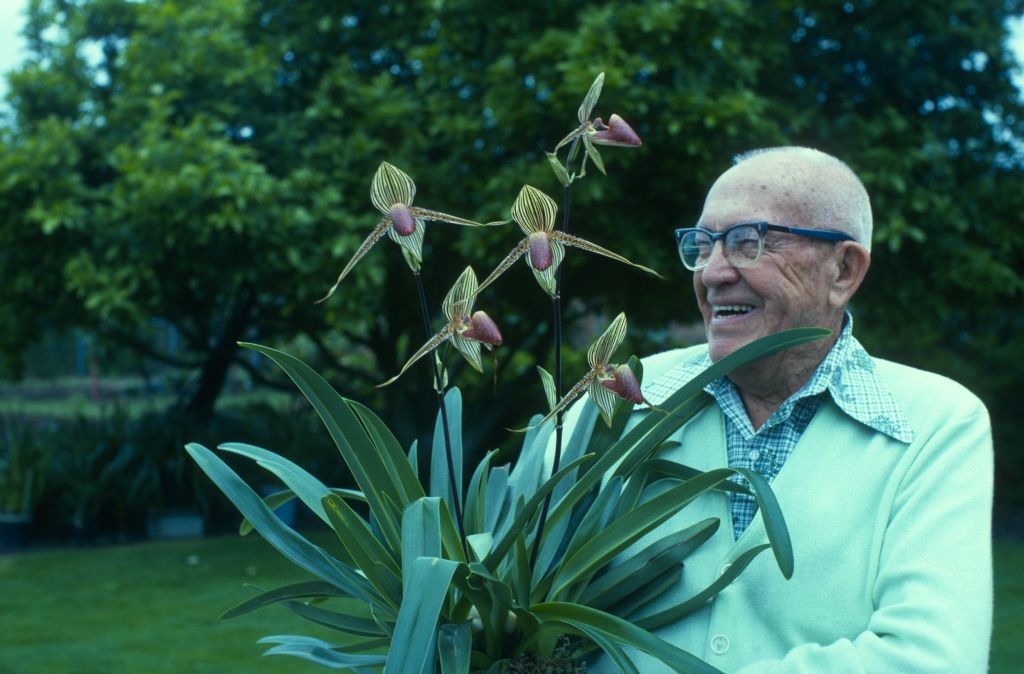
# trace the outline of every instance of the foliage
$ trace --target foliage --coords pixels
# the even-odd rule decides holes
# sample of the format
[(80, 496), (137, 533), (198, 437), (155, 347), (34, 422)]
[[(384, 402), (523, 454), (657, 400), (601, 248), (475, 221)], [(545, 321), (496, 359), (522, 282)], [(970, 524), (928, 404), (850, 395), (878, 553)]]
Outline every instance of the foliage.
[[(548, 477), (543, 467), (554, 425), (536, 416), (514, 467), (492, 465), (493, 452), (477, 465), (467, 490), (447, 469), (447, 461), (461, 465), (465, 448), (461, 434), (462, 400), (457, 388), (445, 395), (446, 414), (438, 417), (428, 491), (418, 482), (415, 446), (407, 455), (382, 421), (365, 406), (341, 396), (306, 364), (280, 351), (253, 345), (286, 372), (318, 412), (356, 481), (358, 492), (333, 490), (286, 457), (243, 443), (222, 444), (220, 450), (249, 458), (271, 473), (338, 535), (339, 544), (332, 554), (282, 523), (270, 510), (279, 500), (262, 500), (216, 453), (194, 442), (186, 446), (190, 455), (247, 518), (247, 523), (288, 559), (318, 579), (266, 591), (224, 614), (230, 618), (279, 601), (298, 615), (339, 631), (341, 643), (290, 635), (267, 637), (271, 653), (297, 656), (332, 667), (400, 672), (442, 671), (499, 671), (525, 652), (549, 656), (563, 634), (584, 637), (572, 646), (577, 656), (596, 646), (629, 672), (625, 646), (644, 650), (679, 672), (714, 672), (718, 670), (648, 632), (694, 611), (736, 577), (757, 554), (771, 547), (784, 576), (793, 573), (793, 554), (781, 513), (766, 481), (743, 468), (710, 471), (662, 470), (649, 460), (674, 432), (708, 403), (702, 386), (750, 360), (826, 334), (818, 329), (800, 329), (760, 339), (714, 364), (663, 403), (664, 408), (629, 426), (633, 401), (621, 400), (610, 416), (607, 432), (594, 432), (600, 408), (589, 403), (568, 441), (564, 467)], [(666, 535), (638, 550), (631, 546), (702, 494), (720, 487), (738, 471), (750, 482), (765, 520), (769, 541), (738, 558), (719, 579), (687, 601), (661, 613), (645, 614), (643, 601), (679, 578), (683, 559), (717, 530), (714, 518)], [(358, 600), (361, 608), (337, 607), (329, 602), (339, 597)], [(464, 520), (453, 519), (451, 503), (464, 503)], [(541, 507), (550, 493), (557, 495), (550, 515)], [(440, 438), (446, 425), (451, 434), (450, 455)], [(657, 480), (663, 489), (647, 495), (644, 489)], [(362, 515), (348, 501), (368, 506), (369, 516)], [(541, 552), (535, 561), (528, 552), (535, 544)]]
[(0, 414), (0, 515), (12, 515), (31, 518), (47, 475), (50, 456), (45, 450), (40, 435), (41, 429), (33, 428), (29, 421), (10, 414)]
[[(877, 223), (873, 270), (857, 299), (858, 334), (875, 353), (955, 375), (981, 393), (996, 417), (999, 440), (1008, 439), (1021, 357), (1019, 313), (1005, 310), (1022, 300), (1021, 108), (1006, 43), (1006, 18), (1022, 13), (1021, 0), (910, 2), (775, 0), (768, 2), (523, 2), (496, 7), (480, 0), (410, 0), (332, 5), (306, 0), (220, 0), (202, 3), (38, 0), (30, 4), (29, 61), (10, 77), (12, 117), (0, 134), (0, 258), (7, 276), (0, 290), (0, 350), (11, 367), (38, 332), (67, 324), (84, 325), (121, 344), (204, 374), (182, 393), (209, 407), (224, 363), (240, 363), (233, 343), (239, 338), (281, 345), (282, 337), (305, 333), (315, 358), (348, 393), (377, 404), (412, 410), (395, 428), (404, 441), (429, 424), (425, 393), (371, 388), (376, 372), (396, 372), (414, 349), (416, 299), (394, 256), (370, 255), (348, 281), (355, 292), (321, 309), (312, 305), (374, 224), (356, 195), (385, 153), (417, 178), (430, 206), (486, 221), (509, 199), (508, 185), (558, 186), (542, 160), (549, 140), (566, 134), (563, 115), (596, 70), (608, 70), (611, 108), (625, 109), (646, 144), (638, 153), (617, 155), (616, 179), (579, 185), (574, 210), (594, 240), (663, 271), (674, 267), (671, 227), (694, 222), (707, 187), (735, 153), (757, 146), (797, 143), (815, 146), (848, 160), (872, 193)], [(679, 269), (667, 284), (651, 287), (629, 270), (608, 269), (590, 297), (568, 308), (570, 322), (587, 312), (604, 313), (642, 292), (648, 300), (631, 310), (634, 351), (673, 346), (670, 319), (694, 320), (698, 312), (678, 299), (688, 275)], [(515, 292), (509, 279), (497, 283), (508, 344), (531, 355), (499, 362), (499, 375), (511, 382), (543, 355), (536, 316), (544, 300)], [(438, 225), (424, 243), (439, 259), (472, 257), (495, 265), (509, 248), (503, 231), (465, 233)], [(137, 331), (140, 317), (161, 316), (180, 328), (188, 351), (177, 358), (159, 352)], [(520, 415), (531, 409), (527, 393), (498, 397), (474, 432), (498, 443), (494, 430), (513, 405)], [(568, 278), (593, 276), (598, 260), (578, 255), (565, 265)], [(452, 279), (426, 279), (428, 296), (440, 297)], [(467, 396), (486, 395), (483, 383), (467, 385)]]

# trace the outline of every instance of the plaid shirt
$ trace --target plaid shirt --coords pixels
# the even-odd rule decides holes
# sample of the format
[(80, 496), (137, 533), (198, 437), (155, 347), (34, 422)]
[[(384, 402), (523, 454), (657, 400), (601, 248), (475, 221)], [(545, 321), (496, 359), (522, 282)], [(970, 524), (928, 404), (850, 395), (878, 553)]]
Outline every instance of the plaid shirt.
[[(872, 359), (852, 334), (852, 317), (847, 313), (843, 328), (836, 343), (805, 385), (782, 404), (758, 430), (754, 430), (737, 389), (727, 377), (718, 378), (704, 388), (720, 406), (725, 418), (726, 441), (729, 466), (747, 468), (760, 474), (770, 482), (777, 476), (815, 414), (824, 402), (826, 392), (846, 415), (901, 442), (910, 443), (913, 432), (904, 414), (892, 396), (877, 377)], [(711, 364), (708, 354), (704, 351), (694, 359), (676, 366), (653, 381), (651, 387), (644, 390), (645, 397), (656, 405)], [(753, 495), (730, 494), (734, 536), (738, 539), (752, 521), (757, 509)], [(734, 480), (743, 485), (746, 481), (737, 475)]]

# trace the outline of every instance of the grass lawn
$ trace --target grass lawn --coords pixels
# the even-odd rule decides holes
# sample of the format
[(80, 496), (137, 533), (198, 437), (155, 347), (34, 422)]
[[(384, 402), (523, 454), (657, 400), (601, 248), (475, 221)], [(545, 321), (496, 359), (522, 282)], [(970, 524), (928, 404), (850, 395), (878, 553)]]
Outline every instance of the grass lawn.
[[(0, 672), (12, 674), (157, 674), (294, 672), (298, 674), (330, 671), (284, 656), (259, 657), (265, 647), (254, 643), (259, 637), (279, 633), (295, 633), (331, 639), (330, 631), (298, 618), (281, 607), (271, 607), (220, 624), (218, 614), (252, 595), (245, 582), (267, 589), (307, 578), (257, 537), (232, 537), (179, 542), (162, 542), (78, 550), (46, 551), (0, 556)], [(996, 546), (996, 606), (991, 673), (996, 674), (1024, 673), (1024, 542), (999, 541)]]

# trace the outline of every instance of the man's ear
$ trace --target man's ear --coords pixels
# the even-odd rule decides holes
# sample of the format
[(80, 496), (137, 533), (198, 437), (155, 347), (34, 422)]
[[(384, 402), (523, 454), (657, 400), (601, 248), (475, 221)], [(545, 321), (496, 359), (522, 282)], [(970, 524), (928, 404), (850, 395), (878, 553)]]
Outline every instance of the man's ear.
[(861, 243), (849, 241), (839, 243), (836, 249), (836, 269), (829, 295), (830, 304), (838, 309), (847, 306), (864, 279), (870, 265), (870, 253)]

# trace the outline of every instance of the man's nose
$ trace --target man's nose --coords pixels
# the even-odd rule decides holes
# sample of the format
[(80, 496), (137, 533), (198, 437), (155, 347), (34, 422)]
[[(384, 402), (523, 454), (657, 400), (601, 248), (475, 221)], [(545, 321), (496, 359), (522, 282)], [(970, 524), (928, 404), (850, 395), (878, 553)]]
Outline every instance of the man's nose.
[(724, 248), (724, 242), (720, 240), (714, 243), (707, 265), (700, 271), (702, 283), (708, 287), (734, 282), (738, 276), (737, 270), (727, 259)]

